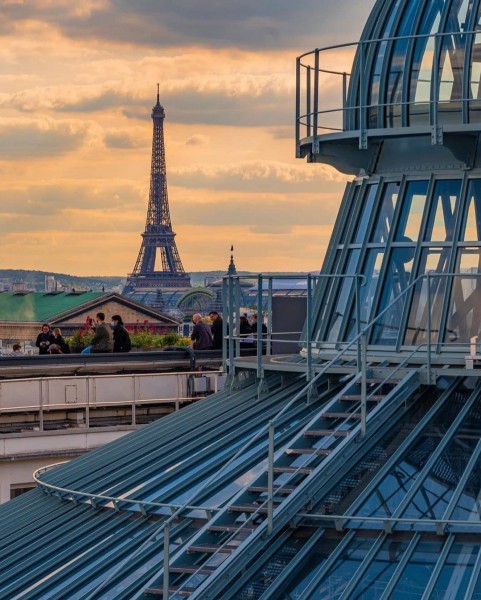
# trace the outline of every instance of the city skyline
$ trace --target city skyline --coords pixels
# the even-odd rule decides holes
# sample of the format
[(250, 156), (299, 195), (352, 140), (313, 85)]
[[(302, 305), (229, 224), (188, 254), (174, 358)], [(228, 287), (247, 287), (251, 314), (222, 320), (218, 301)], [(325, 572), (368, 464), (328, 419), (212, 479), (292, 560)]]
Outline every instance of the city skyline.
[[(295, 56), (319, 46), (358, 40), (365, 15), (374, 2), (363, 2), (354, 7), (345, 0), (335, 3), (305, 0), (297, 4), (271, 0), (261, 2), (210, 2), (207, 7), (188, 0), (177, 6), (166, 1), (126, 3), (119, 0), (92, 0), (76, 6), (65, 0), (6, 0), (0, 8), (3, 26), (0, 71), (0, 170), (3, 184), (0, 190), (2, 268), (45, 270), (83, 275), (126, 275), (133, 268), (145, 222), (148, 199), (152, 134), (151, 111), (160, 82), (160, 100), (166, 112), (165, 129), (167, 176), (172, 222), (181, 258), (187, 271), (222, 269), (228, 263), (231, 243), (235, 246), (238, 269), (254, 271), (306, 271), (320, 268), (347, 177), (324, 165), (309, 165), (294, 158)], [(359, 17), (344, 23), (346, 6)]]

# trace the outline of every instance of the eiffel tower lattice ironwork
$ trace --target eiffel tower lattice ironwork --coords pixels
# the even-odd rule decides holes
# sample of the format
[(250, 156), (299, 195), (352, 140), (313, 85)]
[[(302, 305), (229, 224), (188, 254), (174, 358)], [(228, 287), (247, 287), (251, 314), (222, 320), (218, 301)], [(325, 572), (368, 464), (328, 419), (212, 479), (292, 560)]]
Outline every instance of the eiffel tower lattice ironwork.
[[(150, 189), (148, 209), (145, 230), (142, 234), (142, 244), (133, 271), (128, 277), (124, 292), (129, 292), (141, 289), (170, 288), (191, 288), (190, 275), (185, 272), (175, 242), (175, 234), (172, 229), (168, 200), (166, 170), (163, 124), (165, 116), (164, 109), (160, 103), (158, 85), (157, 96), (157, 102), (152, 110), (153, 134)], [(156, 269), (156, 260), (160, 254), (162, 269)]]

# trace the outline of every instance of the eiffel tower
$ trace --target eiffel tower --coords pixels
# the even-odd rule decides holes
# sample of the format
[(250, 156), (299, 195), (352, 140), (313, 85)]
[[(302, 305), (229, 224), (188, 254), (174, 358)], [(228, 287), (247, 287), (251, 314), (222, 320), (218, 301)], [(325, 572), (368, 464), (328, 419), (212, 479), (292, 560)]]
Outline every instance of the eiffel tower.
[[(123, 294), (132, 295), (139, 292), (154, 292), (159, 289), (185, 289), (191, 287), (190, 275), (185, 272), (175, 242), (175, 234), (172, 229), (168, 200), (163, 125), (165, 114), (164, 109), (160, 104), (158, 83), (157, 88), (157, 102), (152, 110), (153, 130), (152, 156), (149, 200), (145, 230), (142, 234), (142, 244), (132, 273), (128, 275)], [(160, 257), (162, 269), (156, 269), (156, 262)]]

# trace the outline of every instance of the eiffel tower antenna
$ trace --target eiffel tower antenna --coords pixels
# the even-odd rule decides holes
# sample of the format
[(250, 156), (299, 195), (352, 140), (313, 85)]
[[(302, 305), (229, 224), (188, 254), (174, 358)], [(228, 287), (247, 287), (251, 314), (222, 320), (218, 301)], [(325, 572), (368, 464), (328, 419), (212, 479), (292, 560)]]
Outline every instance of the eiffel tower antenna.
[[(160, 103), (160, 87), (157, 83), (157, 101), (152, 110), (153, 132), (152, 154), (149, 199), (145, 229), (142, 235), (142, 244), (133, 271), (128, 277), (124, 293), (129, 293), (141, 290), (154, 290), (158, 288), (191, 288), (190, 275), (185, 273), (175, 242), (175, 234), (172, 229), (168, 200), (165, 153), (163, 125), (165, 117), (164, 109)], [(156, 262), (160, 256), (161, 268), (156, 268)]]

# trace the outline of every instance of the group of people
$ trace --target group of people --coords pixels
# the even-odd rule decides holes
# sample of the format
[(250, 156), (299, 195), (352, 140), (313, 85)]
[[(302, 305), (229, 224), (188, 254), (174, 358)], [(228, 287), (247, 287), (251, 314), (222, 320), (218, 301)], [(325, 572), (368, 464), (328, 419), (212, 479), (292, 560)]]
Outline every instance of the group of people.
[[(125, 327), (121, 315), (116, 315), (112, 316), (110, 325), (105, 322), (105, 314), (99, 311), (96, 315), (95, 322), (92, 322), (91, 327), (94, 333), (90, 345), (82, 350), (82, 354), (118, 352), (129, 352), (132, 346), (129, 333)], [(41, 332), (38, 334), (35, 345), (38, 347), (40, 355), (54, 354), (67, 354), (71, 352), (68, 344), (61, 334), (59, 327), (52, 330), (48, 324), (43, 324)], [(20, 355), (21, 349), (20, 344), (14, 344), (12, 355)]]
[[(223, 335), (223, 322), (222, 318), (217, 311), (211, 311), (209, 314), (211, 321), (210, 325), (202, 320), (202, 316), (197, 313), (193, 315), (192, 320), (194, 324), (191, 335), (191, 347), (195, 350), (222, 349)], [(246, 313), (239, 318), (239, 331), (240, 341), (244, 347), (255, 347), (255, 342), (258, 334), (259, 326), (257, 313), (250, 316), (250, 323)], [(260, 333), (262, 338), (266, 338), (267, 332), (267, 327), (263, 322), (260, 326)], [(265, 348), (265, 343), (263, 343), (263, 352)]]
[(131, 342), (129, 333), (125, 327), (121, 315), (116, 315), (112, 316), (110, 326), (105, 321), (105, 315), (102, 311), (96, 314), (95, 323), (91, 326), (94, 331), (94, 336), (89, 346), (82, 350), (81, 354), (118, 352), (129, 352), (131, 349)]
[(202, 320), (201, 314), (197, 313), (193, 315), (192, 322), (194, 325), (191, 334), (191, 347), (195, 350), (222, 349), (222, 328), (223, 330), (222, 318), (217, 311), (211, 311), (209, 314), (211, 321), (210, 325)]
[[(62, 336), (60, 328), (55, 328), (52, 332), (49, 324), (43, 324), (41, 332), (38, 334), (35, 345), (39, 348), (39, 355), (54, 354), (66, 354), (71, 352), (68, 344)], [(15, 343), (13, 349), (15, 352)]]

